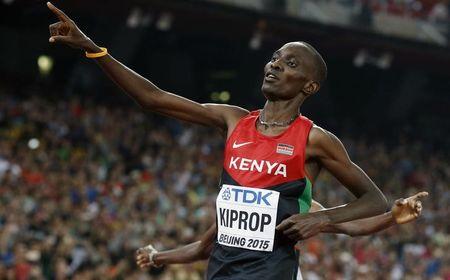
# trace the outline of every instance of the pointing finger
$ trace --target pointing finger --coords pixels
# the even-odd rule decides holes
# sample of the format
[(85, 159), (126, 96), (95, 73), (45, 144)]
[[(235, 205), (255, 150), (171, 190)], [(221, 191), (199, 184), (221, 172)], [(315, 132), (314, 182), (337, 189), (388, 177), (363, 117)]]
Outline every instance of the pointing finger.
[(62, 11), (55, 6), (50, 2), (47, 2), (47, 5), (48, 7), (61, 21), (66, 22), (71, 21), (71, 19)]
[(417, 200), (418, 199), (423, 198), (427, 196), (428, 196), (428, 192), (424, 191), (419, 193), (418, 193), (413, 196), (413, 199)]

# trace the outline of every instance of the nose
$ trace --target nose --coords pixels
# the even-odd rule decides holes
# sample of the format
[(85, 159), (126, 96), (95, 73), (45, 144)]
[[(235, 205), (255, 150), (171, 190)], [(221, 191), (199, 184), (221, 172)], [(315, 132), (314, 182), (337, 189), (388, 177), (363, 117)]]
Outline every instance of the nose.
[(280, 62), (277, 58), (277, 60), (271, 62), (270, 64), (270, 68), (277, 71), (282, 71), (282, 67)]

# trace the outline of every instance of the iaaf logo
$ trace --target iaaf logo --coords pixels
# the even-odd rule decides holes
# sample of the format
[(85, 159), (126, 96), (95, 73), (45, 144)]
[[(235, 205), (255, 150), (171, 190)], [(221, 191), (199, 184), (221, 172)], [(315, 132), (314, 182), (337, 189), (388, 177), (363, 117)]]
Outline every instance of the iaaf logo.
[(272, 194), (272, 192), (268, 192), (264, 194), (263, 193), (262, 191), (255, 191), (246, 189), (234, 188), (226, 187), (222, 194), (222, 199), (228, 201), (232, 198), (235, 202), (239, 202), (253, 204), (255, 203), (259, 205), (263, 203), (266, 205), (271, 206), (270, 201), (269, 203), (268, 199)]
[(225, 200), (230, 200), (231, 196), (231, 193), (229, 188), (227, 187), (222, 194), (222, 199)]

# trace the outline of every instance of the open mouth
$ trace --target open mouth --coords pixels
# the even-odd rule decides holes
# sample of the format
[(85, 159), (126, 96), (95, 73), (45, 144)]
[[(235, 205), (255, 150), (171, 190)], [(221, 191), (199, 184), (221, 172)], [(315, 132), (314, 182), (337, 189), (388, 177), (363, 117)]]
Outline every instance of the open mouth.
[(265, 79), (267, 81), (276, 81), (280, 79), (275, 75), (269, 72), (267, 74), (266, 72)]

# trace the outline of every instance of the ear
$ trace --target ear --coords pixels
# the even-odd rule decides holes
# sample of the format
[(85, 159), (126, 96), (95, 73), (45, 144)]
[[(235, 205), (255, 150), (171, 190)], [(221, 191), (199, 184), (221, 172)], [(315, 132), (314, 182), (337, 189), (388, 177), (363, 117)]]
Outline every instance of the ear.
[(302, 90), (305, 94), (306, 96), (310, 96), (314, 94), (319, 91), (320, 87), (320, 84), (318, 82), (314, 81), (308, 81), (303, 88), (303, 90)]

